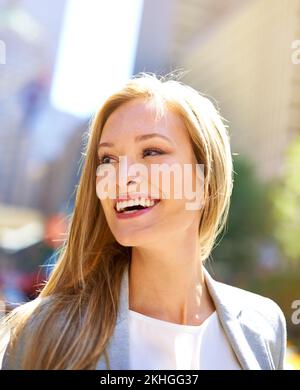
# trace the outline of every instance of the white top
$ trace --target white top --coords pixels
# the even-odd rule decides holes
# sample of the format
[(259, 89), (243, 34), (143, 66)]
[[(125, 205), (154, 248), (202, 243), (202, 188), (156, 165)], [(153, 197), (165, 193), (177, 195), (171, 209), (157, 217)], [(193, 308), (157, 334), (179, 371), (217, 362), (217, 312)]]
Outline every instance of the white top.
[(143, 369), (147, 370), (158, 369), (184, 369), (188, 370), (195, 369), (207, 370), (211, 369), (222, 370), (239, 370), (241, 368), (223, 330), (216, 311), (213, 312), (202, 324), (197, 326), (177, 324), (153, 318), (131, 310), (129, 310), (129, 339), (130, 369)]

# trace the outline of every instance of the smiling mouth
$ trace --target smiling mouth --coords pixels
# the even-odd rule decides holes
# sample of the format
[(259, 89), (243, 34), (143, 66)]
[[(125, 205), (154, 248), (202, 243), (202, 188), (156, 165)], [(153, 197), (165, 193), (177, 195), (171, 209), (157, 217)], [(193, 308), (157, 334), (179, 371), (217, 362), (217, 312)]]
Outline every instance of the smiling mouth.
[(150, 209), (157, 205), (160, 201), (160, 199), (149, 199), (141, 198), (143, 199), (138, 199), (126, 201), (117, 202), (114, 207), (115, 211), (119, 214), (129, 214), (137, 212), (141, 210), (145, 210)]

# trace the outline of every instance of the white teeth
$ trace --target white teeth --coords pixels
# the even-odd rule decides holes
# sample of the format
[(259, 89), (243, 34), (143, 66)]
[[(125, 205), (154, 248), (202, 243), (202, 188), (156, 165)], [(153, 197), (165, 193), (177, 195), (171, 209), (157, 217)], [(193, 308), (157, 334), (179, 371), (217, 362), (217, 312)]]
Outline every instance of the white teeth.
[(155, 202), (154, 200), (145, 198), (146, 197), (143, 197), (139, 198), (133, 199), (117, 202), (116, 205), (116, 210), (119, 212), (127, 207), (137, 206), (140, 205), (144, 207), (150, 207), (154, 206)]

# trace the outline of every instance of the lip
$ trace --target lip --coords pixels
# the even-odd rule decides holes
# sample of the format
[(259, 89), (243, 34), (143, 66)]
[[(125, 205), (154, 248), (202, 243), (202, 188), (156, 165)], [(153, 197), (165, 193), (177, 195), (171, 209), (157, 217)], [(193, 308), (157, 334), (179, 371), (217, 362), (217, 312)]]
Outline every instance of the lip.
[(120, 196), (116, 198), (114, 203), (116, 204), (117, 202), (127, 200), (133, 200), (144, 197), (145, 198), (152, 200), (159, 200), (159, 198), (155, 198), (148, 195), (149, 194), (135, 193), (137, 194), (134, 193), (130, 194), (118, 195)]
[[(160, 199), (153, 199), (155, 200), (159, 200), (152, 206), (148, 207), (144, 209), (137, 210), (130, 213), (118, 213), (116, 209), (114, 208), (115, 213), (117, 218), (120, 219), (124, 219), (133, 218), (149, 212), (154, 208), (160, 203)], [(133, 199), (135, 198), (131, 198), (129, 199)]]
[(120, 194), (114, 201), (114, 207), (116, 210), (116, 205), (118, 202), (125, 201), (134, 200), (142, 198), (153, 200), (155, 201), (160, 200), (159, 198), (155, 198), (148, 195), (149, 194), (135, 193), (128, 194), (124, 193), (126, 194)]

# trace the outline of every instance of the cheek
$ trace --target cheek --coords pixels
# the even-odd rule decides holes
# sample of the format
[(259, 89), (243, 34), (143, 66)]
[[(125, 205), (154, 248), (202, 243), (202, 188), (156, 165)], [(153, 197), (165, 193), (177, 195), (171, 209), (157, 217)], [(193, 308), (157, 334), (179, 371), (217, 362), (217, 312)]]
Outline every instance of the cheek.
[(113, 214), (114, 210), (114, 200), (112, 199), (106, 198), (108, 199), (101, 199), (100, 201), (103, 209), (106, 215), (112, 216), (111, 215)]
[(184, 230), (192, 226), (196, 227), (200, 224), (201, 210), (199, 209), (189, 209), (186, 205), (190, 203), (185, 199), (177, 200), (168, 200), (166, 203), (164, 218), (170, 229), (174, 230), (172, 231)]
[(108, 224), (111, 218), (112, 204), (112, 200), (108, 198), (103, 198), (103, 189), (101, 186), (101, 178), (97, 177), (96, 180), (96, 184), (95, 188), (96, 194), (101, 204), (101, 206), (102, 208)]
[(158, 167), (154, 167), (151, 173), (151, 183), (152, 187), (159, 187), (161, 193), (165, 195), (165, 199), (191, 199), (199, 188), (198, 171), (197, 162), (190, 157), (189, 159), (185, 159), (181, 156), (177, 160), (176, 158), (166, 161)]
[(102, 204), (101, 195), (101, 182), (100, 184), (101, 178), (97, 176), (96, 179), (95, 188), (96, 194), (99, 199), (101, 202)]

